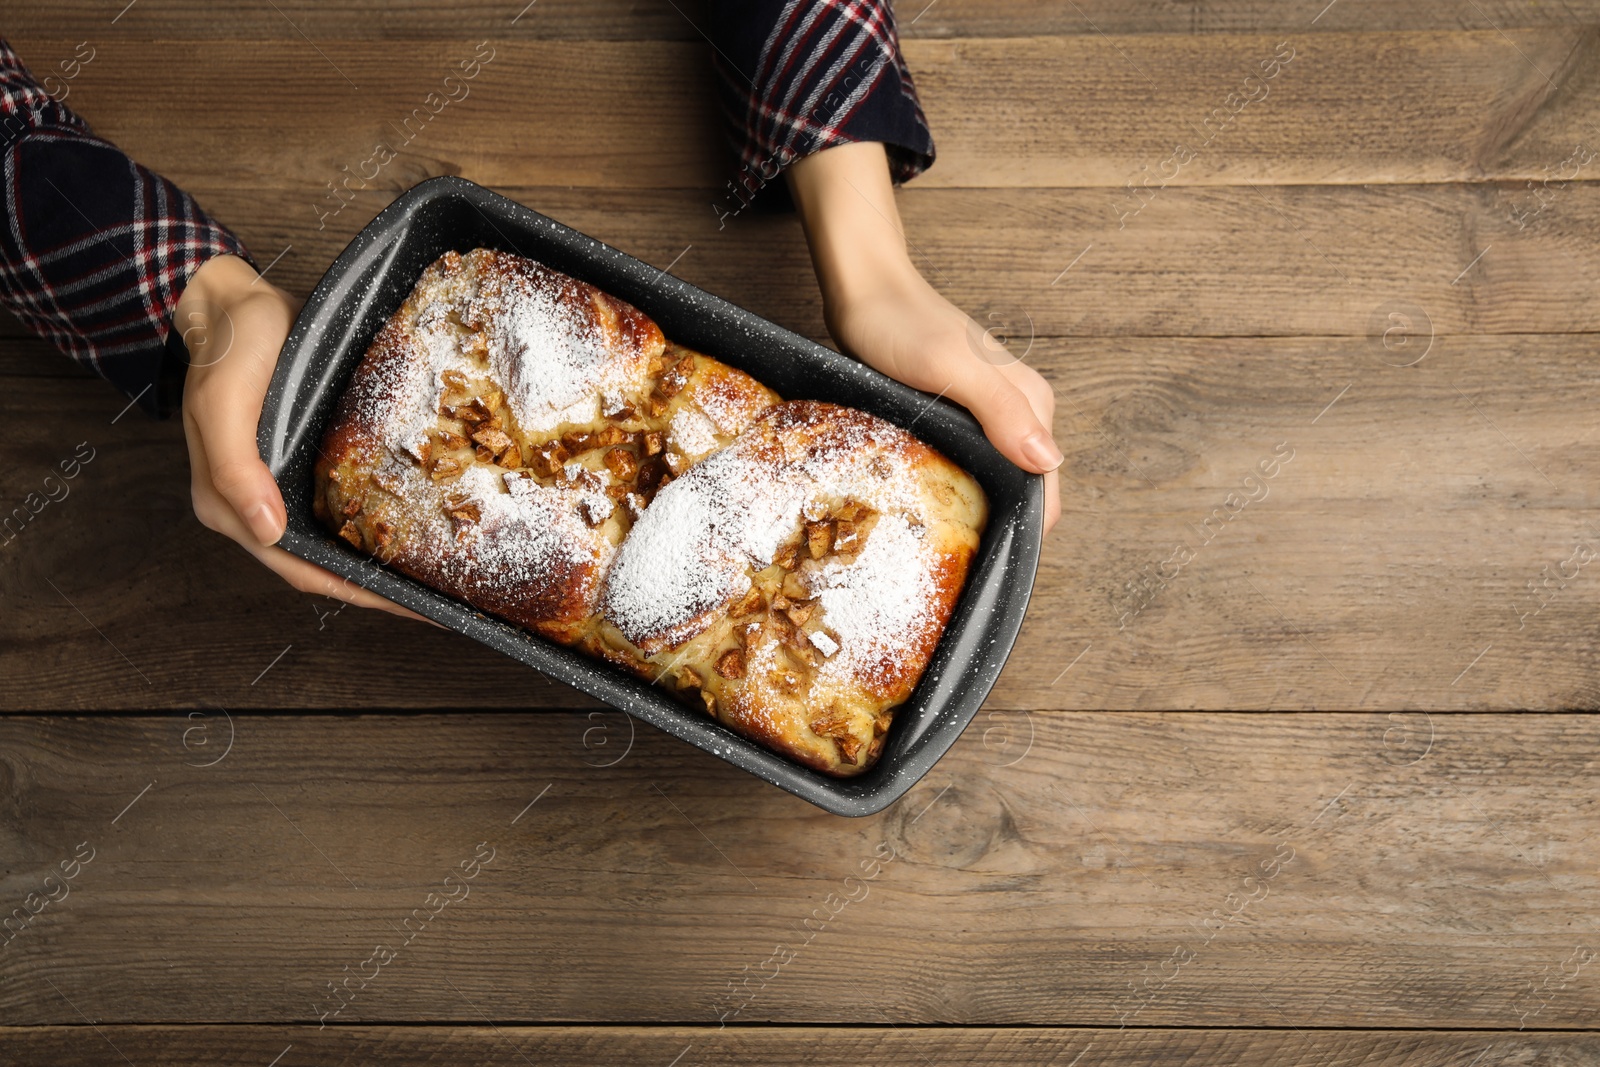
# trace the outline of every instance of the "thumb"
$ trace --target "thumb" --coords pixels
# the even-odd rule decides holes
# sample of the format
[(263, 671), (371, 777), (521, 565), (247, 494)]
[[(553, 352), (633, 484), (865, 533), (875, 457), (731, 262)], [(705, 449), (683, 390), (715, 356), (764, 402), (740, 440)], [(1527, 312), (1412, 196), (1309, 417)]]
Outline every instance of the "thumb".
[(1063, 455), (1052, 439), (1049, 428), (1041, 422), (1025, 394), (994, 367), (986, 367), (986, 373), (958, 381), (947, 395), (967, 408), (980, 423), (989, 439), (1002, 454), (1024, 469), (1042, 474), (1055, 470), (1063, 463)]

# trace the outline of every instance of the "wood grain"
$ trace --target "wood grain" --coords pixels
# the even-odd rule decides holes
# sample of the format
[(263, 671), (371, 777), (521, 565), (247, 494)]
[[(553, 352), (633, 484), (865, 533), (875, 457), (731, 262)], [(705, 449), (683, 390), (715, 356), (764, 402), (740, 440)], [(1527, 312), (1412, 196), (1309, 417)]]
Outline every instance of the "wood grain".
[[(117, 6), (90, 0), (60, 0), (49, 5), (7, 11), (7, 32), (15, 37), (107, 35), (116, 31), (151, 40), (188, 36), (297, 39), (303, 34), (315, 39), (359, 36), (386, 39), (422, 39), (457, 33), (499, 34), (519, 38), (697, 41), (708, 26), (704, 0), (540, 0), (526, 7), (518, 0), (455, 0), (447, 7), (428, 2), (386, 3), (370, 0), (332, 4), (308, 0), (285, 0), (270, 7), (246, 0), (172, 0), (133, 7), (112, 23)], [(1005, 3), (982, 3), (971, 0), (905, 0), (893, 6), (904, 39), (974, 36), (991, 37), (1121, 34), (1220, 34), (1300, 31), (1304, 33), (1385, 30), (1476, 30), (1600, 23), (1600, 5), (1593, 0), (1566, 0), (1559, 4), (1530, 0), (1409, 0), (1335, 0), (1189, 0), (1179, 3), (1128, 4), (1113, 0), (1009, 0)]]
[[(899, 804), (873, 818), (841, 821), (461, 637), (296, 593), (191, 516), (181, 424), (152, 422), (5, 317), (0, 336), (0, 519), (85, 442), (95, 457), (0, 550), (0, 913), (26, 912), (81, 841), (95, 851), (66, 896), (0, 940), (0, 1061), (27, 1063), (884, 1063), (1577, 1065), (1600, 1061), (1600, 929), (1593, 846), (1600, 807), (1600, 572), (1576, 562), (1600, 543), (1596, 421), (1600, 189), (1584, 156), (1600, 145), (1600, 0), (1214, 0), (1178, 3), (911, 0), (896, 9), (940, 157), (899, 199), (920, 268), (1057, 386), (1065, 504), (1017, 647), (991, 699), (946, 759)], [(274, 281), (303, 297), (354, 233), (406, 187), (435, 174), (463, 174), (813, 338), (825, 336), (809, 257), (793, 216), (724, 212), (725, 154), (713, 110), (703, 0), (424, 3), (62, 0), (0, 15), (11, 44), (104, 134), (186, 186), (246, 239)], [(480, 40), (496, 50), (469, 92), (424, 124), (413, 112)], [(1296, 57), (1214, 138), (1203, 123), (1284, 40)], [(410, 117), (417, 134), (335, 215), (330, 190)], [(482, 841), (496, 851), (455, 904), (431, 897)], [(1180, 141), (1196, 153), (1162, 188), (1162, 167)], [(400, 949), (361, 989), (375, 943)], [(95, 58), (64, 81), (80, 41)]]
[(1489, 1035), (1435, 1031), (1315, 1032), (1224, 1030), (1145, 1030), (1114, 1033), (1057, 1028), (959, 1030), (871, 1027), (843, 1029), (770, 1027), (720, 1030), (689, 1027), (362, 1026), (323, 1030), (291, 1026), (104, 1026), (99, 1034), (86, 1027), (0, 1028), (0, 1034), (23, 1063), (125, 1064), (122, 1058), (181, 1067), (212, 1064), (218, 1061), (265, 1063), (287, 1050), (283, 1065), (309, 1062), (302, 1054), (330, 1067), (381, 1062), (400, 1067), (466, 1061), (491, 1067), (536, 1064), (560, 1067), (608, 1062), (676, 1063), (677, 1067), (720, 1067), (757, 1062), (782, 1067), (851, 1067), (865, 1062), (890, 1066), (956, 1062), (982, 1067), (1029, 1063), (1067, 1064), (1081, 1052), (1093, 1052), (1087, 1063), (1144, 1067), (1153, 1063), (1182, 1063), (1198, 1067), (1254, 1067), (1286, 1063), (1359, 1063), (1380, 1067), (1464, 1067), (1486, 1048), (1502, 1057), (1485, 1063), (1535, 1062), (1560, 1067), (1591, 1062), (1600, 1046), (1592, 1034), (1535, 1032)]
[[(1409, 336), (1410, 347), (1385, 345), (1376, 338), (1035, 340), (1026, 357), (1058, 388), (1064, 524), (1048, 542), (1028, 620), (990, 704), (1008, 708), (1600, 708), (1600, 576), (1578, 551), (1600, 552), (1600, 442), (1591, 413), (1600, 403), (1590, 336)], [(591, 706), (579, 695), (463, 637), (354, 609), (294, 592), (191, 516), (181, 426), (132, 415), (110, 425), (126, 402), (103, 383), (14, 377), (0, 391), (1, 504), (9, 514), (82, 439), (99, 451), (61, 502), (51, 504), (0, 550), (0, 708), (292, 707)], [(57, 412), (72, 411), (81, 428), (69, 439), (53, 429)]]
[[(333, 1022), (589, 1022), (1011, 1025), (1587, 1029), (1600, 1009), (1600, 985), (1581, 961), (1600, 949), (1591, 836), (1600, 804), (1591, 781), (1600, 746), (1592, 715), (1044, 714), (985, 717), (907, 798), (879, 816), (841, 821), (649, 728), (630, 736), (621, 715), (257, 716), (212, 716), (9, 717), (0, 721), (5, 898), (18, 906), (64, 858), (89, 851), (66, 898), (50, 905), (0, 955), (0, 1011), (11, 1024), (170, 1022), (312, 1023), (339, 1005), (326, 985), (365, 972)], [(395, 954), (385, 965), (362, 966), (380, 943)], [(479, 853), (490, 858), (464, 880), (459, 864)], [(426, 900), (438, 917), (401, 926)]]
[[(1108, 190), (905, 190), (898, 201), (915, 260), (928, 279), (955, 303), (985, 322), (1006, 321), (1037, 336), (1114, 337), (1367, 336), (1379, 311), (1402, 303), (1423, 310), (1417, 328), (1447, 334), (1588, 333), (1600, 331), (1600, 242), (1600, 183), (1570, 184), (1520, 227), (1511, 214), (1527, 203), (1525, 191), (1508, 185), (1168, 188), (1119, 229), (1116, 201)], [(563, 222), (806, 336), (825, 337), (820, 298), (797, 217), (746, 212), (719, 225), (712, 195), (690, 191), (624, 192), (506, 187), (498, 191)], [(314, 198), (273, 191), (218, 188), (198, 191), (202, 204), (238, 230), (263, 267), (283, 253), (268, 277), (298, 295), (307, 294), (337, 254), (400, 190), (366, 192), (319, 230)]]
[[(1563, 26), (1502, 31), (1277, 35), (1068, 37), (907, 42), (905, 52), (924, 98), (940, 158), (918, 187), (1112, 187), (1155, 185), (1284, 184), (1592, 179), (1600, 165), (1600, 27)], [(339, 204), (330, 185), (389, 187), (417, 169), (463, 173), (490, 185), (578, 185), (618, 189), (717, 188), (732, 175), (713, 103), (707, 44), (690, 42), (479, 41), (456, 32), (444, 41), (272, 40), (96, 40), (93, 59), (66, 86), (68, 102), (129, 153), (188, 188), (276, 185)], [(79, 41), (56, 37), (20, 41), (40, 72), (71, 60)], [(443, 79), (476, 53), (487, 57), (475, 77), (447, 87)], [(1580, 144), (1588, 148), (1587, 166), (1561, 166)], [(375, 147), (381, 142), (399, 156), (385, 166)], [(193, 99), (211, 102), (196, 115)]]

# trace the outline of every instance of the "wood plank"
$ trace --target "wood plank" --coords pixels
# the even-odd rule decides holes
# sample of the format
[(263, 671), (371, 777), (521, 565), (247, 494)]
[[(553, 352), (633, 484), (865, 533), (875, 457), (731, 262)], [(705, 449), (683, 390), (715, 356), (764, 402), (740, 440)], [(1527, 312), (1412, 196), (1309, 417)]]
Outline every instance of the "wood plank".
[[(421, 641), (447, 688), (433, 691), (452, 705), (477, 699), (484, 676), (499, 676), (493, 687), (510, 706), (597, 706), (593, 700), (530, 670), (505, 671), (510, 662), (487, 648), (411, 621), (396, 634), (377, 613), (344, 607), (337, 600), (297, 593), (235, 545), (203, 528), (193, 516), (181, 419), (154, 421), (135, 411), (117, 420), (128, 400), (105, 383), (41, 377), (5, 379), (0, 391), (0, 452), (8, 459), (0, 474), (0, 501), (8, 518), (18, 506), (39, 511), (25, 525), (0, 531), (0, 687), (7, 707), (70, 708), (213, 706), (354, 706), (363, 704), (364, 670), (353, 675), (339, 663), (357, 647), (359, 658), (397, 676), (407, 673)], [(60, 477), (75, 456), (89, 456), (71, 480)], [(219, 616), (238, 623), (215, 629)]]
[(49, 343), (29, 333), (23, 325), (10, 314), (0, 311), (0, 378), (19, 377), (63, 377), (92, 380), (98, 377), (89, 369), (66, 356)]
[(1195, 1067), (1236, 1067), (1315, 1062), (1360, 1063), (1378, 1067), (1463, 1067), (1486, 1048), (1500, 1057), (1483, 1063), (1580, 1063), (1600, 1054), (1600, 1045), (1592, 1034), (1533, 1032), (1481, 1034), (1438, 1031), (1359, 1031), (1346, 1033), (1230, 1030), (1141, 1030), (1112, 1034), (1060, 1028), (994, 1029), (907, 1028), (882, 1026), (843, 1029), (770, 1027), (722, 1030), (688, 1027), (361, 1026), (322, 1030), (290, 1026), (168, 1026), (101, 1026), (99, 1035), (85, 1026), (0, 1028), (0, 1036), (24, 1062), (121, 1065), (123, 1054), (135, 1062), (158, 1062), (173, 1067), (214, 1064), (222, 1056), (233, 1062), (266, 1062), (283, 1052), (286, 1067), (307, 1062), (302, 1055), (326, 1065), (382, 1063), (402, 1066), (468, 1061), (486, 1066), (536, 1063), (553, 1067), (627, 1061), (699, 1067), (757, 1062), (782, 1067), (851, 1067), (865, 1062), (893, 1067), (953, 1061), (983, 1067), (1028, 1063), (1068, 1064), (1082, 1050), (1093, 1049), (1096, 1065), (1181, 1063)]
[[(1545, 206), (1515, 185), (1389, 187), (1171, 188), (1119, 226), (1120, 201), (1109, 190), (903, 190), (899, 202), (920, 268), (948, 297), (981, 319), (993, 314), (1028, 324), (1038, 336), (1367, 336), (1375, 312), (1398, 300), (1421, 306), (1437, 334), (1600, 332), (1600, 303), (1592, 299), (1600, 272), (1600, 185), (1584, 182), (1555, 191)], [(506, 195), (810, 337), (825, 336), (820, 300), (797, 217), (748, 212), (719, 221), (719, 203), (711, 192), (501, 187)], [(303, 297), (353, 236), (399, 193), (400, 188), (362, 193), (320, 230), (316, 192), (204, 185), (195, 190), (203, 205), (237, 230), (278, 284)]]
[[(0, 718), (7, 907), (23, 904), (61, 860), (84, 855), (67, 897), (49, 905), (4, 950), (0, 1013), (13, 1025), (64, 1025), (160, 1022), (312, 1023), (338, 1005), (326, 985), (356, 974), (334, 1024), (403, 1021), (766, 1023), (1319, 1028), (1585, 1029), (1600, 1012), (1600, 986), (1584, 966), (1600, 949), (1600, 908), (1589, 841), (1600, 805), (1592, 774), (1600, 749), (1594, 716), (1060, 713), (1026, 719), (984, 721), (903, 801), (877, 817), (839, 821), (700, 752), (641, 726), (628, 749), (624, 720), (563, 713), (426, 716), (232, 716), (160, 716)], [(438, 917), (401, 924), (425, 904)], [(364, 967), (378, 944), (394, 955)]]
[[(316, 39), (350, 37), (421, 39), (461, 33), (492, 34), (516, 38), (698, 40), (707, 23), (703, 0), (643, 3), (632, 0), (542, 0), (525, 10), (514, 0), (456, 0), (447, 9), (422, 3), (400, 5), (367, 0), (320, 3), (310, 0), (282, 0), (280, 14), (249, 0), (173, 0), (134, 8), (110, 25), (105, 5), (94, 0), (60, 0), (46, 7), (27, 7), (8, 13), (8, 33), (15, 38), (52, 35), (78, 38), (115, 32), (146, 40), (188, 36), (295, 39), (302, 33)], [(1600, 21), (1597, 0), (1566, 0), (1558, 5), (1534, 0), (1415, 0), (1402, 4), (1379, 0), (1235, 0), (1131, 5), (1113, 0), (1012, 0), (1003, 4), (953, 0), (908, 0), (894, 5), (901, 34), (906, 39), (973, 36), (1000, 37), (1083, 34), (1195, 34), (1482, 29), (1568, 25)]]
[[(1062, 527), (1048, 541), (1027, 624), (990, 703), (1003, 708), (1600, 708), (1599, 585), (1582, 552), (1600, 552), (1596, 486), (1600, 481), (1600, 438), (1593, 433), (1600, 390), (1592, 336), (1437, 337), (1415, 367), (1389, 366), (1416, 353), (1365, 339), (1036, 340), (1028, 358), (1059, 390), (1058, 437), (1065, 451)], [(191, 517), (181, 426), (131, 416), (109, 425), (126, 402), (103, 383), (11, 378), (0, 392), (0, 505), (9, 514), (84, 439), (98, 452), (62, 501), (47, 506), (0, 554), (0, 708), (311, 707), (593, 706), (589, 700), (471, 642), (414, 623), (337, 606), (293, 591)]]
[[(906, 47), (936, 138), (940, 162), (918, 181), (920, 187), (1073, 186), (1283, 184), (1591, 179), (1600, 167), (1600, 29), (1565, 26), (1510, 31), (1316, 34), (1290, 39), (1256, 35), (1015, 38), (909, 42)], [(492, 57), (473, 79), (447, 90), (443, 78), (476, 53), (477, 41), (458, 34), (424, 41), (322, 40), (319, 57), (307, 41), (107, 40), (69, 86), (68, 100), (106, 136), (181, 185), (286, 186), (339, 205), (329, 183), (408, 185), (423, 173), (465, 173), (493, 185), (580, 185), (622, 189), (719, 188), (731, 169), (714, 112), (706, 45), (698, 42), (493, 41), (476, 54)], [(60, 37), (29, 41), (28, 58), (42, 70), (71, 59), (79, 42)], [(1566, 164), (1581, 143), (1587, 162)], [(399, 157), (384, 165), (380, 142)], [(437, 119), (423, 103), (433, 91)], [(1276, 75), (1259, 81), (1266, 62)]]
[[(1574, 183), (1519, 227), (1512, 214), (1532, 201), (1511, 185), (1397, 187), (1175, 188), (1164, 191), (1119, 229), (1118, 202), (1108, 190), (905, 190), (898, 201), (919, 268), (945, 295), (980, 319), (992, 315), (1030, 324), (1036, 336), (1368, 336), (1375, 312), (1399, 300), (1421, 307), (1437, 334), (1600, 332), (1600, 303), (1592, 299), (1600, 272), (1600, 183)], [(746, 213), (719, 221), (712, 195), (687, 191), (634, 193), (506, 186), (498, 191), (550, 216), (809, 337), (825, 336), (820, 299), (797, 217)], [(365, 193), (319, 231), (314, 199), (277, 190), (202, 189), (201, 201), (238, 231), (264, 264), (291, 246), (273, 271), (272, 279), (297, 294), (307, 294), (339, 251), (399, 190)]]

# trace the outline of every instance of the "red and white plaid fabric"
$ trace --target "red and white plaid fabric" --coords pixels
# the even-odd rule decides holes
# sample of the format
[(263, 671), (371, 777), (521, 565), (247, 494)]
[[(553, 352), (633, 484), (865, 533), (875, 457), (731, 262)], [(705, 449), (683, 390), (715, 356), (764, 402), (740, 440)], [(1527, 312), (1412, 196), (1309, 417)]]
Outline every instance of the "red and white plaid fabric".
[(933, 164), (934, 147), (910, 74), (901, 55), (892, 10), (885, 0), (714, 0), (710, 26), (728, 131), (740, 156), (740, 183), (748, 188), (753, 175), (764, 185), (792, 161), (837, 144), (868, 141), (885, 142), (895, 181), (907, 181)]
[(164, 417), (172, 411), (180, 394), (185, 356), (179, 338), (172, 338), (172, 314), (190, 276), (208, 259), (224, 253), (250, 258), (242, 243), (175, 185), (131, 160), (113, 145), (94, 136), (82, 119), (46, 92), (5, 42), (0, 40), (0, 193), (4, 198), (4, 218), (0, 222), (0, 301), (34, 332), (117, 386), (149, 413)]

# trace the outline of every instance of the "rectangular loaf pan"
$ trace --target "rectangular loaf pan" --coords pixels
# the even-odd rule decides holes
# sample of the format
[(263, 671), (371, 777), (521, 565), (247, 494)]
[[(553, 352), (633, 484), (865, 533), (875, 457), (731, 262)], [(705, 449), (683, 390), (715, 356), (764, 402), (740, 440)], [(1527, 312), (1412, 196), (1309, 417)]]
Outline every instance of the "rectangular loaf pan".
[[(379, 214), (334, 261), (304, 306), (285, 343), (262, 412), (257, 443), (284, 496), (289, 518), (281, 547), (614, 706), (837, 815), (860, 816), (880, 811), (908, 791), (951, 746), (982, 705), (1014, 643), (1028, 603), (1042, 541), (1043, 479), (1024, 473), (1000, 455), (966, 414), (467, 180), (442, 176), (418, 184)], [(811, 770), (744, 739), (643, 681), (483, 613), (381, 565), (334, 537), (312, 515), (312, 463), (338, 399), (377, 331), (401, 304), (424, 269), (443, 253), (481, 247), (517, 253), (576, 277), (636, 306), (655, 320), (668, 338), (747, 372), (787, 399), (816, 399), (863, 409), (914, 432), (973, 474), (988, 496), (992, 514), (965, 590), (927, 671), (908, 702), (897, 709), (885, 750), (874, 768), (854, 778), (836, 779)]]

